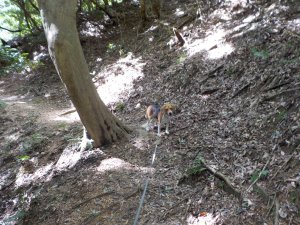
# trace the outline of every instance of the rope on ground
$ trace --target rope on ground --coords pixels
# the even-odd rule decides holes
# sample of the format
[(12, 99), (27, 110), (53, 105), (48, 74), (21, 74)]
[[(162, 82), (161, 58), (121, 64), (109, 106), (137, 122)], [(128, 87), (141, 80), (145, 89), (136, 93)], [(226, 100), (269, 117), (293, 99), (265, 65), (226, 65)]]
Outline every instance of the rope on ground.
[[(139, 206), (136, 213), (135, 219), (133, 225), (137, 225), (138, 224), (138, 220), (141, 213), (142, 207), (143, 209), (143, 204), (145, 197), (149, 182), (149, 177), (147, 177), (147, 180), (146, 178), (144, 188), (141, 199), (140, 200)], [(157, 148), (158, 146), (156, 145), (152, 158), (151, 166), (152, 168), (156, 157)]]

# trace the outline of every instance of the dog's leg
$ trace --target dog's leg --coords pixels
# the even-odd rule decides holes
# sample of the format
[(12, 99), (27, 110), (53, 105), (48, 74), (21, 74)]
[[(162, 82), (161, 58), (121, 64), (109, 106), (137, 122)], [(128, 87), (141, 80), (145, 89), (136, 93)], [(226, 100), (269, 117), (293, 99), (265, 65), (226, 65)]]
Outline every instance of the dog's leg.
[(169, 121), (167, 121), (166, 124), (166, 129), (165, 133), (168, 134), (169, 134)]
[(158, 131), (157, 135), (160, 136), (161, 136), (161, 123), (158, 122)]
[(150, 129), (150, 120), (148, 120), (146, 126), (146, 131), (149, 131)]
[(149, 131), (151, 127), (152, 123), (153, 118), (152, 120), (152, 118), (148, 120), (147, 123), (146, 127), (146, 131)]

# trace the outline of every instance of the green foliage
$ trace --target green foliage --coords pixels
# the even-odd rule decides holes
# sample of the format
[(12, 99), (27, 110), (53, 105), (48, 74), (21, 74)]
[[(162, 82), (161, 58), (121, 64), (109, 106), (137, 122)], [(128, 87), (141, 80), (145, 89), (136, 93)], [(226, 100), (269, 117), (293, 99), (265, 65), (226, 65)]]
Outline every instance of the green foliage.
[(122, 102), (118, 102), (116, 105), (115, 109), (117, 109), (115, 110), (120, 112), (124, 110), (125, 108), (125, 104)]
[(282, 121), (285, 117), (287, 113), (286, 110), (282, 109), (278, 111), (275, 116), (275, 120), (278, 121)]
[(176, 63), (179, 64), (183, 62), (184, 62), (187, 57), (187, 54), (185, 53), (181, 53), (177, 59), (176, 58)]
[(189, 175), (196, 175), (200, 174), (207, 169), (203, 167), (202, 162), (203, 160), (201, 156), (197, 156), (197, 157), (194, 161), (192, 166), (188, 168), (186, 172), (188, 176)]
[(37, 62), (30, 61), (28, 58), (28, 53), (21, 53), (19, 50), (5, 46), (1, 46), (0, 49), (0, 76), (2, 75), (6, 75), (12, 72), (21, 72), (27, 68), (27, 67), (32, 68), (34, 68), (40, 64)]
[(269, 58), (269, 54), (267, 50), (259, 50), (256, 48), (251, 48), (251, 52), (255, 58), (262, 59), (264, 60)]
[(17, 156), (17, 159), (21, 161), (25, 161), (30, 159), (30, 156), (26, 155), (20, 155), (22, 156)]
[(2, 110), (6, 108), (7, 104), (2, 100), (0, 100), (0, 110)]
[(107, 46), (107, 53), (109, 53), (118, 52), (120, 56), (124, 56), (125, 54), (125, 52), (122, 46), (123, 45), (118, 44), (118, 45), (114, 43), (109, 43)]
[(253, 182), (259, 179), (264, 179), (269, 175), (269, 171), (267, 170), (263, 170), (261, 171), (258, 170), (254, 171), (254, 172), (251, 177), (251, 182)]
[(37, 1), (35, 0), (30, 1), (22, 0), (0, 0), (0, 23), (6, 28), (12, 30), (19, 30), (21, 31), (14, 34), (21, 36), (34, 32), (36, 30), (40, 29), (42, 24), (38, 8), (37, 7)]
[(299, 192), (296, 191), (292, 191), (289, 196), (291, 202), (295, 204), (296, 204), (300, 201), (300, 197)]
[(13, 215), (9, 217), (2, 222), (4, 222), (3, 225), (9, 225), (16, 224), (18, 222), (23, 221), (21, 220), (25, 217), (26, 213), (23, 209), (22, 209), (18, 211)]
[(21, 146), (21, 152), (30, 152), (39, 147), (43, 147), (42, 146), (47, 139), (48, 138), (38, 133), (35, 133), (25, 139)]
[(238, 76), (239, 72), (237, 68), (232, 66), (231, 66), (225, 70), (225, 73), (229, 76), (234, 76), (234, 77)]

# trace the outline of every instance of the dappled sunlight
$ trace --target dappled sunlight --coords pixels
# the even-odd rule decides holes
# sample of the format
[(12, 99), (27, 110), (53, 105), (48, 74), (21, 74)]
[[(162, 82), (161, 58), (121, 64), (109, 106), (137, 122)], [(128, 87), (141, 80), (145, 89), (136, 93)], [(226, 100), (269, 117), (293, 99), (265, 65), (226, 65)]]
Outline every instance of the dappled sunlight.
[(103, 172), (114, 171), (121, 171), (125, 170), (134, 171), (141, 171), (145, 173), (153, 173), (155, 169), (146, 167), (140, 167), (129, 163), (121, 159), (117, 158), (110, 158), (108, 159), (104, 159), (101, 163), (97, 168), (97, 171), (103, 173)]
[(195, 217), (194, 215), (190, 214), (188, 216), (186, 222), (186, 224), (191, 225), (214, 225), (219, 224), (219, 217), (214, 215), (210, 213), (202, 212), (201, 214), (201, 212)]
[(25, 164), (21, 166), (18, 173), (16, 177), (15, 186), (17, 188), (23, 186), (27, 186), (33, 183), (40, 182), (42, 181), (47, 182), (51, 180), (54, 174), (58, 174), (64, 171), (70, 170), (72, 168), (81, 160), (84, 160), (90, 157), (98, 157), (103, 154), (100, 150), (82, 151), (78, 151), (78, 147), (71, 145), (64, 149), (56, 163), (55, 162), (51, 162), (44, 166), (37, 168), (36, 169), (38, 162), (37, 158), (33, 158), (22, 163)]
[(225, 41), (225, 37), (228, 33), (229, 32), (222, 28), (217, 28), (213, 30), (208, 32), (207, 31), (207, 36), (205, 38), (196, 40), (192, 42), (186, 46), (187, 52), (189, 56), (193, 56), (195, 54), (203, 51), (207, 52), (207, 54), (208, 58), (213, 59), (217, 59), (229, 54), (233, 52), (235, 50), (234, 49), (231, 43), (226, 43)]
[(64, 170), (69, 169), (76, 165), (76, 164), (80, 159), (82, 154), (83, 153), (79, 151), (75, 151), (74, 148), (70, 147), (66, 147), (68, 148), (65, 148), (55, 166), (57, 170)]
[(75, 108), (69, 108), (72, 112), (65, 115), (62, 115), (67, 111), (66, 109), (60, 110), (55, 110), (51, 111), (51, 114), (49, 115), (46, 113), (43, 117), (43, 115), (40, 116), (50, 121), (63, 122), (69, 123), (78, 122), (80, 121), (80, 118), (77, 112), (73, 110)]
[(105, 67), (97, 76), (94, 81), (98, 83), (97, 90), (101, 98), (105, 104), (108, 104), (120, 101), (120, 99), (128, 98), (133, 90), (133, 82), (138, 79), (144, 76), (142, 69), (145, 64), (140, 58), (135, 58), (132, 53), (128, 53), (128, 55), (124, 58), (119, 59), (116, 63)]
[(54, 163), (50, 163), (45, 166), (41, 167), (32, 173), (28, 173), (24, 167), (25, 166), (20, 167), (19, 171), (16, 177), (15, 186), (17, 188), (22, 186), (26, 186), (31, 184), (32, 183), (37, 181), (38, 180), (46, 180), (46, 179), (51, 171)]

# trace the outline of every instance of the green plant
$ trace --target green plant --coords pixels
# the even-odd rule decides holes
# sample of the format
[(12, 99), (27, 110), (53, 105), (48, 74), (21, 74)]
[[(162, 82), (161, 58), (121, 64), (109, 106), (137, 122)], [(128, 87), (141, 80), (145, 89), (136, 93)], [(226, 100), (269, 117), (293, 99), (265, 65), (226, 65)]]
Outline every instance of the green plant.
[(259, 50), (256, 48), (251, 48), (251, 53), (252, 53), (254, 57), (261, 59), (267, 59), (269, 58), (269, 54), (267, 50)]
[(197, 156), (197, 157), (194, 161), (191, 167), (188, 168), (186, 172), (189, 175), (196, 175), (200, 174), (207, 169), (201, 164), (203, 164), (202, 162), (203, 160), (201, 156)]
[(300, 197), (298, 192), (296, 191), (292, 191), (289, 196), (291, 202), (295, 204), (299, 202)]
[(44, 136), (38, 133), (35, 133), (25, 139), (23, 143), (22, 142), (20, 151), (23, 152), (30, 152), (39, 147), (47, 140), (47, 137)]
[(264, 179), (268, 176), (269, 172), (268, 170), (264, 170), (260, 171), (259, 170), (255, 170), (251, 177), (251, 182), (253, 182), (259, 179)]
[(21, 53), (18, 49), (7, 47), (9, 46), (0, 46), (0, 74), (5, 75), (9, 74), (12, 71), (17, 72), (21, 72), (25, 70), (27, 68), (29, 68), (33, 69), (37, 67), (42, 63), (39, 62), (35, 62), (28, 59), (28, 53)]
[(30, 159), (30, 156), (26, 155), (20, 155), (22, 156), (17, 156), (17, 159), (21, 161), (25, 161)]
[(286, 110), (282, 109), (283, 110), (280, 110), (276, 113), (275, 118), (276, 121), (280, 121), (284, 119), (286, 115)]
[(2, 221), (5, 223), (2, 225), (7, 225), (16, 224), (18, 222), (23, 221), (21, 220), (25, 217), (26, 213), (25, 210), (21, 209), (19, 210), (13, 215), (3, 220), (5, 221)]
[(5, 109), (7, 105), (4, 101), (0, 100), (0, 110), (1, 110)]
[(177, 59), (176, 58), (176, 63), (179, 64), (183, 62), (184, 62), (187, 57), (186, 53), (181, 53)]
[(115, 108), (117, 109), (115, 110), (120, 112), (124, 110), (125, 108), (125, 104), (123, 102), (119, 102), (117, 103)]

